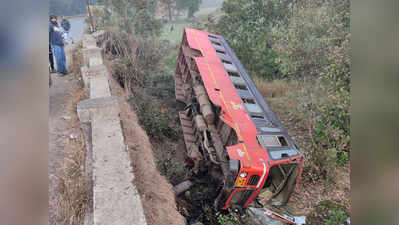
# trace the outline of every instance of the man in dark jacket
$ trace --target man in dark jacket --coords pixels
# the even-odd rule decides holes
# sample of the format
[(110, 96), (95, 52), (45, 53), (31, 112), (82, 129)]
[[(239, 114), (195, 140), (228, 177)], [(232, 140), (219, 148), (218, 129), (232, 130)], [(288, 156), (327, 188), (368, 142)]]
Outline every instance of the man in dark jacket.
[(49, 63), (50, 61), (49, 69), (50, 73), (54, 73), (56, 72), (54, 63), (54, 59), (50, 43), (49, 44)]
[(66, 60), (64, 48), (64, 43), (62, 31), (57, 22), (57, 17), (53, 15), (50, 16), (49, 31), (49, 40), (51, 45), (52, 51), (55, 57), (56, 62), (57, 74), (62, 75), (66, 75), (67, 73), (66, 64)]

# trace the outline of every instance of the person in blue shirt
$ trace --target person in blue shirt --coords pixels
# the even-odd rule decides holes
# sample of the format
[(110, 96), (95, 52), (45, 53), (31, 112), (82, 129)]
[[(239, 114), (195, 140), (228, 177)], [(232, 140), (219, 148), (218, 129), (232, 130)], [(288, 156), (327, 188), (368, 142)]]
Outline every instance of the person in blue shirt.
[(66, 67), (66, 60), (64, 46), (64, 41), (62, 29), (58, 24), (57, 21), (57, 17), (53, 15), (50, 16), (49, 31), (49, 38), (51, 46), (52, 51), (54, 55), (56, 63), (57, 74), (60, 75), (64, 75), (68, 74)]
[(63, 29), (64, 34), (63, 35), (65, 44), (69, 44), (74, 43), (72, 37), (70, 36), (70, 32), (71, 26), (69, 21), (63, 16), (61, 22), (61, 26)]

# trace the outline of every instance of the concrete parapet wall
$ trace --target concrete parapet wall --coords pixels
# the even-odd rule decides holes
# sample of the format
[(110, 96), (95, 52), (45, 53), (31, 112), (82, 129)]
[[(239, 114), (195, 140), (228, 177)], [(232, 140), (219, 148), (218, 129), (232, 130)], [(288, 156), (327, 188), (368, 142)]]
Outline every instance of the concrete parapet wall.
[(89, 67), (93, 67), (101, 65), (103, 65), (103, 62), (102, 57), (93, 57), (89, 58)]
[(100, 75), (102, 76), (94, 76), (90, 78), (90, 98), (94, 98), (107, 97), (111, 96), (108, 80), (108, 77), (106, 76)]
[(83, 35), (82, 43), (83, 41), (83, 46), (87, 48), (90, 47), (97, 47), (97, 43), (95, 38), (91, 35), (90, 34), (87, 34)]
[(89, 99), (81, 101), (77, 104), (77, 112), (80, 122), (85, 123), (91, 122), (92, 114), (99, 109), (106, 112), (109, 116), (118, 116), (119, 112), (118, 104), (116, 98), (112, 96), (108, 97)]
[(77, 108), (78, 116), (82, 124), (82, 128), (85, 132), (86, 146), (88, 149), (86, 156), (86, 170), (86, 174), (92, 186), (89, 193), (92, 193), (92, 207), (87, 212), (85, 224), (90, 225), (147, 225), (141, 200), (134, 183), (134, 175), (132, 165), (122, 131), (119, 114), (120, 110), (117, 99), (111, 95), (109, 83), (109, 74), (106, 67), (103, 64), (103, 60), (101, 54), (101, 49), (95, 46), (95, 39), (89, 35), (83, 36), (83, 51), (84, 65), (81, 69), (83, 81), (89, 98), (78, 103)]
[(82, 49), (83, 55), (83, 65), (86, 66), (90, 67), (89, 60), (91, 58), (97, 58), (99, 61), (100, 59), (102, 64), (102, 49), (97, 47), (90, 47), (92, 46), (87, 47), (83, 46), (85, 47)]

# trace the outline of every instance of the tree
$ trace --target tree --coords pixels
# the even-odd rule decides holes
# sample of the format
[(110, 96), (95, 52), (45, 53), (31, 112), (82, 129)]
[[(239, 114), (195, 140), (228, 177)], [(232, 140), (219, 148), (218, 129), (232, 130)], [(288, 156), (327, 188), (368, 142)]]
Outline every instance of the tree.
[(147, 9), (148, 7), (148, 12), (153, 16), (154, 16), (158, 8), (158, 0), (148, 0), (148, 4)]
[(279, 67), (276, 61), (276, 52), (272, 49), (270, 33), (273, 27), (285, 24), (290, 14), (289, 4), (292, 0), (283, 1), (275, 0), (224, 0), (222, 7), (223, 14), (216, 27), (217, 32), (225, 37), (229, 43), (250, 73), (257, 74), (267, 78), (272, 78), (280, 76)]
[(86, 0), (86, 5), (88, 13), (91, 26), (91, 32), (95, 32), (96, 29), (95, 26), (91, 11), (89, 4), (89, 0)]
[(172, 19), (172, 14), (173, 8), (176, 3), (176, 0), (160, 0), (162, 4), (163, 2), (164, 6), (165, 4), (168, 10), (168, 16), (170, 22)]
[(49, 3), (50, 13), (56, 15), (65, 15), (65, 16), (82, 14), (86, 13), (85, 1), (79, 0), (50, 0)]
[(201, 5), (202, 0), (176, 0), (176, 8), (179, 10), (188, 10), (188, 18), (192, 18), (194, 17), (194, 13), (198, 11), (199, 9), (200, 3)]

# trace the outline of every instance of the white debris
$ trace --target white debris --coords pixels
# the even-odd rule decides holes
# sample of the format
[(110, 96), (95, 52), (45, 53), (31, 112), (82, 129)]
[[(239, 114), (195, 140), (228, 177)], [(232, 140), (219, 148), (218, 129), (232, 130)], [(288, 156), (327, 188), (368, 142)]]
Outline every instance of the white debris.
[[(249, 207), (247, 210), (249, 216), (251, 216), (257, 221), (261, 223), (259, 224), (266, 225), (284, 225), (287, 224), (279, 220), (274, 219), (269, 215), (274, 215), (275, 213), (267, 209)], [(305, 225), (306, 223), (306, 216), (293, 216), (285, 215), (286, 214), (283, 215), (286, 219), (291, 221), (297, 225)]]
[(71, 135), (70, 133), (70, 139), (77, 139), (79, 136), (80, 135), (76, 133), (72, 133)]
[(297, 225), (305, 225), (306, 223), (306, 216), (294, 216), (294, 220), (296, 224)]
[(202, 225), (204, 224), (200, 222), (196, 222), (192, 224), (190, 225)]
[(274, 220), (267, 216), (264, 209), (256, 208), (249, 207), (248, 210), (249, 215), (255, 217), (257, 221), (261, 223), (263, 225), (285, 225), (283, 222)]
[(71, 121), (71, 117), (69, 116), (63, 116), (62, 118), (65, 120), (69, 121), (70, 119)]

